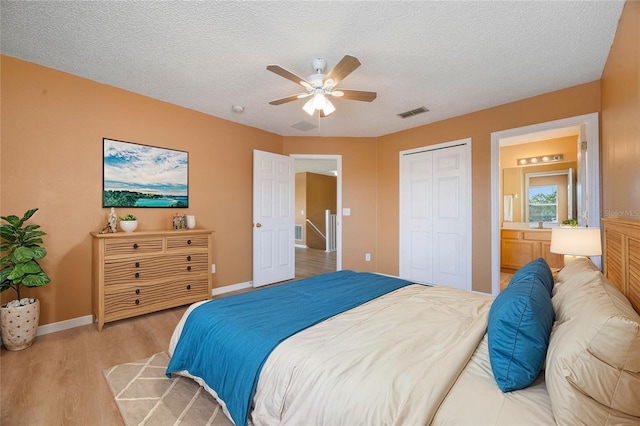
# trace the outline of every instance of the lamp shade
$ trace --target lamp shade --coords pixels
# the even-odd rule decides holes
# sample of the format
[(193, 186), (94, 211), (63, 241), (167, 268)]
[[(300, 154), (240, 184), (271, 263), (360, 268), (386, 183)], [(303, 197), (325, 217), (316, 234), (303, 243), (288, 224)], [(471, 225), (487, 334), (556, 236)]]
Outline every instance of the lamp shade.
[(550, 252), (552, 253), (576, 256), (599, 256), (602, 254), (600, 228), (552, 228)]

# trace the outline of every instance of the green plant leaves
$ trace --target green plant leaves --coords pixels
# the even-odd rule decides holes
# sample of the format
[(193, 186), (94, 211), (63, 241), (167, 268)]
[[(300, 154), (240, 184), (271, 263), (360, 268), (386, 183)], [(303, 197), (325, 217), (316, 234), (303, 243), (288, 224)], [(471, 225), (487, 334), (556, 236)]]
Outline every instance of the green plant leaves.
[(12, 215), (0, 217), (6, 222), (0, 225), (0, 236), (2, 240), (0, 251), (4, 254), (0, 259), (0, 292), (14, 287), (20, 298), (20, 289), (22, 285), (29, 287), (36, 287), (44, 285), (51, 281), (37, 261), (45, 257), (47, 253), (46, 249), (40, 246), (43, 242), (42, 237), (47, 234), (39, 229), (41, 225), (33, 224), (27, 225), (23, 227), (24, 223), (32, 217), (38, 209), (27, 210), (22, 218)]

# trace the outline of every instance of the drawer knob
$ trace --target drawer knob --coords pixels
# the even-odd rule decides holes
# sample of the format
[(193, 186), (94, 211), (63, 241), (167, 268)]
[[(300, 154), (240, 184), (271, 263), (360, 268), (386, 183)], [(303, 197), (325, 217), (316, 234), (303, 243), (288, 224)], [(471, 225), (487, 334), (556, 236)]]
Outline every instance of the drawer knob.
[(139, 247), (137, 243), (134, 243), (133, 245), (133, 249), (137, 249)]
[(140, 293), (140, 289), (136, 289), (135, 292), (135, 294), (139, 295)]
[(137, 271), (135, 274), (135, 278), (139, 278), (140, 275)]
[(191, 271), (192, 267), (191, 269), (191, 266), (188, 266), (187, 269), (187, 271)]
[(191, 289), (191, 285), (190, 284), (186, 286), (186, 289), (189, 290)]
[(140, 263), (139, 262), (135, 262), (135, 267), (138, 268), (140, 267)]
[(140, 303), (139, 299), (135, 299), (135, 304), (137, 305), (141, 304)]
[(191, 256), (187, 256), (186, 260), (187, 258), (187, 261), (191, 261)]
[(187, 244), (190, 245), (191, 244), (191, 240), (189, 240), (191, 239), (187, 240)]

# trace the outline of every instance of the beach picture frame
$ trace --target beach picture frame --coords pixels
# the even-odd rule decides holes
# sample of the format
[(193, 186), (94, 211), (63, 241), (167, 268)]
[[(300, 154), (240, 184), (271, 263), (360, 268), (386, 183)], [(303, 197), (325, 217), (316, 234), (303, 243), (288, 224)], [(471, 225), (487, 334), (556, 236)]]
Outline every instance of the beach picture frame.
[(103, 207), (178, 208), (188, 208), (189, 204), (188, 171), (188, 152), (128, 142), (103, 137)]

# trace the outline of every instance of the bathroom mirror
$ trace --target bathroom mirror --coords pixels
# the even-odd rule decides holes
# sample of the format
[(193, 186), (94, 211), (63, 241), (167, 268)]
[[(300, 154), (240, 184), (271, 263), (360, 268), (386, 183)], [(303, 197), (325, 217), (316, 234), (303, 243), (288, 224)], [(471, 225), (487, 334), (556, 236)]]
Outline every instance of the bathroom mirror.
[(559, 163), (536, 166), (507, 168), (503, 169), (502, 189), (503, 199), (503, 222), (537, 223), (542, 222), (549, 225), (560, 224), (567, 219), (576, 217), (576, 162)]
[(573, 167), (564, 170), (537, 172), (530, 172), (525, 174), (525, 222), (531, 223), (534, 222), (541, 223), (559, 224), (568, 219), (575, 219), (575, 188)]

